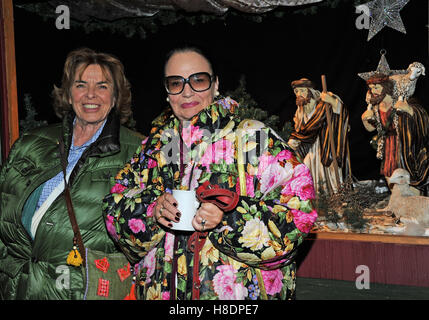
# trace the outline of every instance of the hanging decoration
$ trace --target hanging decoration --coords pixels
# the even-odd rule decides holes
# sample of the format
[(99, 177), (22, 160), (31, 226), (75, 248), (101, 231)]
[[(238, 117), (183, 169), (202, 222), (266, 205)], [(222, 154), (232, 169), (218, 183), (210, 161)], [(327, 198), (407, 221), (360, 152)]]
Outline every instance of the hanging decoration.
[(367, 41), (371, 40), (374, 36), (386, 26), (401, 32), (405, 34), (406, 31), (399, 12), (410, 0), (374, 0), (365, 4), (369, 9), (371, 22), (370, 20), (369, 32), (368, 36)]
[(374, 71), (366, 72), (362, 73), (358, 73), (359, 77), (366, 81), (372, 77), (376, 75), (380, 75), (389, 76), (397, 74), (406, 74), (408, 70), (391, 70), (385, 56), (386, 54), (386, 50), (382, 49), (380, 52), (381, 56), (376, 70)]
[(366, 81), (376, 75), (383, 75), (389, 78), (393, 83), (393, 99), (401, 101), (405, 101), (412, 97), (414, 93), (416, 88), (416, 84), (420, 76), (424, 76), (426, 71), (425, 66), (421, 63), (416, 61), (409, 64), (408, 69), (395, 70), (391, 70), (385, 56), (386, 54), (386, 50), (380, 50), (381, 57), (377, 69), (373, 71), (361, 73), (358, 74), (359, 77)]

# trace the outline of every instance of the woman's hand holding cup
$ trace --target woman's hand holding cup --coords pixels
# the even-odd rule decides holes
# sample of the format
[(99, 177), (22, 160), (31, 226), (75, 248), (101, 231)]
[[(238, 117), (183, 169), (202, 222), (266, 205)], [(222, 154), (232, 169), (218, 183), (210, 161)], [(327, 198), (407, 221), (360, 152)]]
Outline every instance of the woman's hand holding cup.
[(165, 227), (170, 228), (173, 226), (172, 222), (180, 222), (181, 213), (178, 209), (178, 204), (176, 200), (171, 193), (165, 193), (159, 197), (156, 202), (154, 216), (157, 222)]
[[(200, 204), (195, 197), (195, 192), (179, 190), (173, 190), (173, 194), (176, 194), (176, 199), (171, 193), (165, 193), (158, 198), (154, 210), (154, 216), (157, 222), (165, 227), (175, 230), (190, 231), (199, 231), (204, 232), (214, 228), (223, 220), (223, 211), (215, 205), (211, 203), (204, 203)], [(180, 206), (185, 211), (183, 217), (181, 211), (179, 210)], [(187, 219), (187, 221), (181, 221), (181, 219)]]
[(215, 205), (211, 203), (202, 203), (192, 221), (192, 226), (198, 231), (204, 232), (210, 230), (214, 228), (222, 221), (224, 212)]

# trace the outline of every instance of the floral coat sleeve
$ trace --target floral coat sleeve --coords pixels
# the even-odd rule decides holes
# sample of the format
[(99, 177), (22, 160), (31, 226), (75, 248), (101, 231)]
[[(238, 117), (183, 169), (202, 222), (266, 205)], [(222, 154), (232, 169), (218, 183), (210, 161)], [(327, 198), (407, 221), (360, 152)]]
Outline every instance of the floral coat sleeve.
[[(243, 132), (238, 129), (242, 120), (235, 117), (236, 102), (228, 98), (215, 103), (201, 112), (182, 129), (174, 116), (166, 120), (164, 125), (154, 128), (137, 153), (139, 157), (131, 160), (115, 177), (115, 184), (104, 201), (107, 229), (133, 262), (139, 262), (140, 284), (144, 287), (142, 294), (144, 299), (166, 299), (170, 297), (173, 260), (177, 259), (177, 298), (190, 299), (192, 284), (193, 253), (187, 249), (188, 236), (175, 234), (157, 224), (153, 216), (153, 210), (158, 196), (175, 188), (194, 189), (207, 180), (224, 188), (240, 193), (237, 165), (236, 134), (240, 131), (242, 138), (246, 187), (246, 196), (240, 196), (239, 204), (233, 211), (225, 213), (222, 222), (210, 232), (201, 253), (199, 271), (201, 299), (285, 299), (293, 297), (295, 285), (295, 264), (293, 260), (297, 248), (311, 229), (317, 216), (311, 202), (315, 195), (311, 176), (308, 168), (297, 159), (293, 152), (271, 129), (251, 120)], [(174, 135), (180, 132), (186, 152), (182, 153), (182, 162), (174, 160)], [(262, 279), (257, 277), (257, 269), (261, 269)], [(182, 173), (180, 163), (186, 164)], [(177, 250), (172, 250), (176, 239)]]

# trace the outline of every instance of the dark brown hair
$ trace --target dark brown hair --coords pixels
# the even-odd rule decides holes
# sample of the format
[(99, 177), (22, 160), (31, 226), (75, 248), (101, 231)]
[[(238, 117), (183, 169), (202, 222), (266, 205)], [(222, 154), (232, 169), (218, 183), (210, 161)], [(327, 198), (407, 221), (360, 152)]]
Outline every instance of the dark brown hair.
[(196, 46), (190, 45), (182, 45), (184, 46), (179, 46), (173, 49), (167, 53), (164, 64), (164, 75), (165, 73), (165, 68), (168, 62), (173, 55), (177, 53), (182, 53), (193, 52), (198, 54), (204, 58), (208, 63), (213, 75), (217, 78), (217, 74), (212, 62), (207, 52), (203, 51), (204, 50)]
[(370, 84), (380, 84), (383, 88), (383, 93), (385, 93), (391, 96), (393, 95), (394, 85), (394, 83), (390, 80), (388, 76), (381, 74), (376, 74), (367, 80), (367, 83), (368, 87)]
[(115, 100), (115, 104), (114, 109), (117, 115), (119, 115), (121, 124), (125, 124), (132, 116), (130, 83), (125, 76), (123, 64), (113, 55), (105, 53), (100, 53), (88, 48), (80, 48), (69, 53), (65, 61), (61, 85), (59, 89), (55, 84), (52, 92), (53, 104), (56, 115), (61, 118), (73, 109), (70, 103), (71, 89), (76, 76), (76, 72), (80, 69), (80, 77), (88, 66), (94, 64), (100, 66), (105, 77), (113, 83), (113, 96)]

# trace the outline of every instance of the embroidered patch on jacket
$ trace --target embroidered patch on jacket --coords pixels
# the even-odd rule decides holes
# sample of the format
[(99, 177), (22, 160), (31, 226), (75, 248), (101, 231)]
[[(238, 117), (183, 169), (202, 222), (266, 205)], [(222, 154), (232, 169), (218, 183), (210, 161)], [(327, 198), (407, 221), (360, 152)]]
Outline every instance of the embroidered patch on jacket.
[(108, 297), (109, 295), (109, 289), (110, 281), (105, 279), (99, 278), (98, 283), (97, 295), (99, 296)]
[(106, 257), (105, 257), (102, 259), (94, 260), (95, 264), (97, 268), (105, 273), (107, 273), (107, 271), (110, 265)]
[(128, 262), (128, 264), (123, 267), (124, 268), (119, 268), (117, 271), (119, 277), (122, 282), (131, 275), (130, 269), (130, 265)]

